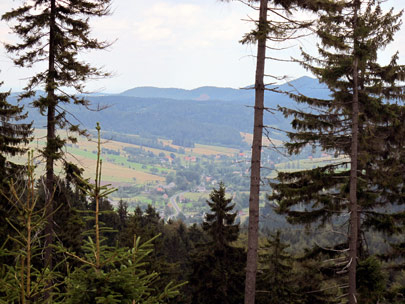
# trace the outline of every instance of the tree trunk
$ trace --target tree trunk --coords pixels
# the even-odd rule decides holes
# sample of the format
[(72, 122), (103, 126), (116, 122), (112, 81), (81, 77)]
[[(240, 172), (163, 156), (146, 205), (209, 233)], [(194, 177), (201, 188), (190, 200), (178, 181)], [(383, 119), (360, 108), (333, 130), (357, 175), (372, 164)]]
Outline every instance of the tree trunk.
[[(48, 76), (46, 85), (48, 109), (47, 116), (47, 129), (46, 158), (46, 189), (45, 193), (46, 213), (47, 222), (45, 229), (45, 245), (44, 260), (45, 266), (51, 270), (53, 266), (52, 259), (52, 245), (54, 240), (53, 231), (53, 202), (52, 202), (54, 190), (54, 162), (55, 154), (57, 153), (55, 143), (56, 134), (55, 130), (56, 126), (55, 113), (56, 102), (55, 95), (55, 32), (56, 6), (55, 0), (51, 0), (50, 26), (49, 37), (49, 43)], [(49, 302), (50, 296), (48, 291), (44, 296), (45, 302)], [(53, 283), (52, 282), (48, 282), (49, 286)]]
[(356, 39), (356, 33), (358, 25), (358, 12), (360, 8), (360, 4), (359, 0), (355, 0), (354, 5), (353, 27), (354, 51), (353, 74), (352, 72), (353, 80), (353, 90), (352, 113), (352, 128), (351, 151), (350, 189), (349, 195), (350, 207), (349, 253), (350, 264), (348, 272), (349, 276), (349, 287), (348, 298), (349, 304), (357, 304), (356, 293), (356, 274), (357, 258), (358, 236), (358, 223), (357, 188), (358, 143), (359, 123), (359, 103), (358, 80), (358, 69), (359, 59), (357, 53), (358, 51)]
[(256, 71), (255, 90), (254, 125), (253, 134), (251, 165), (251, 176), (250, 187), (249, 210), (248, 245), (245, 288), (245, 304), (254, 304), (255, 300), (256, 280), (257, 264), (259, 212), (260, 179), (261, 163), (262, 136), (263, 132), (264, 93), (265, 91), (264, 78), (267, 29), (267, 8), (268, 0), (260, 0), (260, 6), (259, 29), (257, 59)]

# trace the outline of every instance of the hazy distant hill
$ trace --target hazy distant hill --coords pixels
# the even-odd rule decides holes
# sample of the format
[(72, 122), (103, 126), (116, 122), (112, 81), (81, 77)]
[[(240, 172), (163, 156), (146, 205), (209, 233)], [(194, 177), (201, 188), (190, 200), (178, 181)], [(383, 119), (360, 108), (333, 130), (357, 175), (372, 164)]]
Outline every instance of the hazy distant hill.
[(249, 98), (252, 94), (248, 91), (240, 90), (229, 88), (223, 88), (206, 86), (191, 90), (188, 90), (173, 88), (140, 87), (134, 88), (123, 92), (119, 95), (126, 96), (146, 98), (167, 98), (181, 100), (231, 100)]
[[(190, 90), (174, 88), (141, 87), (138, 87), (124, 91), (119, 95), (123, 96), (127, 96), (145, 98), (167, 98), (181, 100), (222, 100), (226, 101), (239, 100), (248, 100), (254, 98), (254, 91), (252, 86), (240, 89), (215, 87), (209, 86), (206, 86)], [(288, 91), (296, 89), (301, 93), (307, 95), (311, 95), (315, 94), (319, 96), (321, 93), (324, 97), (328, 92), (326, 88), (318, 83), (319, 82), (315, 79), (305, 76), (289, 82), (291, 83), (279, 86), (280, 90)], [(279, 87), (272, 85), (271, 88)]]
[[(108, 106), (108, 108), (100, 112), (87, 111), (80, 107), (68, 105), (67, 110), (73, 114), (86, 128), (94, 128), (96, 122), (100, 122), (103, 130), (141, 135), (147, 137), (161, 137), (174, 140), (179, 144), (186, 146), (196, 143), (209, 144), (217, 144), (236, 147), (244, 145), (239, 132), (252, 132), (253, 118), (254, 90), (210, 87), (202, 87), (194, 90), (172, 89), (164, 89), (149, 87), (142, 87), (129, 90), (117, 95), (108, 95), (102, 96), (90, 95), (89, 98), (94, 106)], [(297, 89), (304, 94), (319, 97), (327, 97), (328, 91), (314, 79), (307, 77), (303, 77), (279, 88), (283, 90), (292, 90)], [(279, 104), (290, 107), (298, 107), (296, 103), (285, 95), (267, 91), (265, 99), (265, 107), (275, 108)], [(264, 124), (282, 129), (289, 129), (289, 122), (279, 113), (265, 113)], [(30, 117), (38, 127), (44, 127), (46, 123), (45, 118), (39, 115), (36, 109), (30, 109)], [(273, 133), (271, 137), (280, 138), (283, 134)]]

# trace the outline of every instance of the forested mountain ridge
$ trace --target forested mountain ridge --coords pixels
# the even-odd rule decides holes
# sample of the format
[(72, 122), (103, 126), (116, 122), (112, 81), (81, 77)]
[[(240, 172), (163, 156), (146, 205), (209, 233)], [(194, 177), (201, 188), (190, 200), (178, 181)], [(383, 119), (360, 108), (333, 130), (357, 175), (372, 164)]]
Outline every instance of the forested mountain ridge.
[[(105, 131), (120, 132), (130, 134), (138, 134), (144, 137), (158, 137), (170, 139), (182, 146), (191, 146), (196, 143), (224, 145), (238, 148), (246, 146), (239, 132), (250, 132), (253, 121), (252, 110), (254, 95), (254, 89), (239, 89), (212, 87), (202, 87), (194, 90), (172, 89), (165, 89), (150, 87), (142, 87), (132, 89), (116, 95), (106, 94), (102, 96), (98, 94), (88, 96), (93, 108), (106, 108), (100, 112), (86, 111), (74, 105), (66, 106), (68, 111), (85, 127), (90, 129), (99, 121)], [(317, 97), (326, 97), (330, 92), (319, 84), (317, 80), (307, 77), (302, 77), (284, 85), (269, 87), (282, 91), (298, 90), (300, 93)], [(275, 108), (279, 105), (297, 107), (296, 103), (286, 95), (269, 91), (266, 94), (266, 107)], [(280, 129), (290, 129), (290, 122), (284, 118), (282, 114), (277, 112), (271, 115), (265, 115), (264, 123), (268, 126), (273, 126)], [(34, 120), (37, 127), (42, 127), (46, 125), (45, 120), (37, 111), (30, 108), (28, 100), (26, 108), (29, 112), (29, 119)], [(281, 138), (282, 134), (273, 131), (270, 137)]]
[[(218, 87), (214, 86), (205, 86), (189, 90), (174, 88), (161, 88), (150, 86), (143, 87), (137, 87), (124, 91), (118, 95), (125, 96), (148, 98), (166, 98), (180, 100), (220, 100), (224, 101), (247, 100), (254, 100), (254, 93), (253, 86), (248, 86), (239, 89)], [(273, 89), (277, 88), (282, 91), (290, 91), (295, 89), (305, 95), (315, 95), (324, 97), (329, 93), (323, 84), (319, 84), (318, 80), (307, 76), (303, 76), (284, 84), (278, 85), (270, 85), (269, 88)], [(267, 92), (267, 99), (274, 97), (270, 92)]]

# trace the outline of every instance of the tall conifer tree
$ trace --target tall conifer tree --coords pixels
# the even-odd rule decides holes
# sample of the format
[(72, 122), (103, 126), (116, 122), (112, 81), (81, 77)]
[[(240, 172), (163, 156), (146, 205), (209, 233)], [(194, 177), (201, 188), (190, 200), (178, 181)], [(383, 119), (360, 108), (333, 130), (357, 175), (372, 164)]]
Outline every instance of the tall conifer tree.
[(258, 277), (258, 284), (256, 299), (257, 303), (277, 304), (286, 303), (298, 303), (300, 297), (297, 293), (297, 288), (293, 271), (293, 266), (294, 258), (285, 251), (289, 246), (281, 241), (280, 231), (273, 235), (270, 235), (267, 239), (267, 243), (263, 248), (263, 252), (260, 256), (260, 271)]
[[(69, 127), (71, 131), (79, 131), (78, 126), (73, 124), (67, 119), (63, 104), (71, 102), (81, 105), (88, 105), (87, 101), (83, 98), (65, 94), (65, 88), (72, 88), (80, 93), (84, 91), (84, 82), (92, 77), (106, 76), (106, 74), (84, 62), (77, 57), (81, 51), (106, 48), (109, 44), (90, 37), (89, 17), (99, 17), (108, 14), (110, 0), (34, 0), (32, 1), (23, 1), (22, 5), (4, 14), (1, 19), (12, 23), (11, 27), (14, 33), (21, 39), (19, 43), (13, 44), (6, 44), (6, 50), (15, 56), (13, 61), (17, 66), (30, 67), (39, 62), (46, 62), (48, 67), (31, 77), (25, 89), (25, 93), (21, 97), (31, 97), (35, 95), (35, 90), (41, 87), (46, 91), (45, 96), (38, 97), (33, 103), (43, 115), (47, 115), (47, 128), (46, 145), (42, 153), (46, 160), (46, 177), (47, 201), (51, 198), (55, 183), (54, 170), (55, 161), (62, 157), (61, 149), (66, 141), (57, 135), (57, 127)], [(49, 245), (53, 243), (53, 204), (47, 204), (48, 223), (45, 231), (47, 235), (45, 253), (45, 263), (52, 268), (52, 251)]]
[(298, 21), (292, 17), (292, 11), (299, 9), (317, 10), (319, 6), (328, 4), (330, 0), (257, 0), (253, 1), (245, 1), (249, 6), (253, 6), (254, 1), (260, 4), (256, 9), (259, 11), (259, 18), (255, 22), (257, 26), (241, 40), (242, 43), (257, 43), (256, 71), (254, 88), (255, 92), (254, 117), (252, 149), (250, 183), (249, 208), (248, 241), (248, 246), (246, 272), (245, 287), (245, 304), (255, 304), (255, 298), (256, 280), (258, 251), (259, 217), (259, 203), (261, 179), (261, 162), (262, 140), (264, 128), (263, 121), (263, 116), (266, 109), (264, 103), (265, 92), (267, 88), (265, 84), (265, 71), (266, 57), (266, 51), (268, 47), (268, 41), (278, 43), (296, 38), (302, 34), (296, 34), (299, 30), (307, 27), (312, 23)]
[[(16, 164), (10, 160), (10, 157), (17, 156), (24, 154), (27, 150), (26, 146), (29, 142), (32, 131), (30, 123), (20, 122), (26, 118), (26, 113), (23, 113), (23, 107), (8, 103), (7, 99), (11, 93), (8, 92), (0, 93), (0, 188), (3, 194), (8, 196), (9, 192), (8, 185), (11, 180), (12, 179), (16, 180), (24, 166)], [(5, 218), (9, 217), (11, 208), (6, 198), (0, 195), (0, 219), (2, 227), (0, 230), (0, 246), (4, 242), (8, 233), (5, 225), (7, 225)]]
[(222, 303), (226, 304), (241, 303), (243, 300), (243, 286), (245, 254), (243, 249), (232, 246), (232, 242), (237, 240), (239, 232), (239, 225), (235, 223), (236, 213), (232, 213), (235, 204), (231, 204), (232, 198), (225, 198), (225, 186), (221, 182), (219, 189), (215, 189), (210, 193), (210, 198), (207, 202), (212, 212), (207, 214), (202, 226), (203, 229), (209, 238), (209, 242), (197, 246), (195, 253), (192, 257), (192, 262), (193, 272), (190, 278), (190, 284), (193, 296), (192, 303), (199, 304)]
[[(349, 161), (343, 160), (333, 164), (310, 170), (293, 173), (279, 173), (280, 184), (273, 184), (274, 194), (269, 198), (277, 200), (280, 204), (279, 211), (287, 214), (291, 223), (322, 224), (329, 220), (336, 221), (346, 212), (350, 213), (348, 243), (348, 264), (349, 284), (348, 297), (349, 303), (356, 304), (356, 262), (363, 253), (361, 231), (372, 228), (385, 231), (398, 232), (400, 228), (401, 216), (381, 209), (382, 206), (403, 204), (403, 196), (399, 195), (403, 190), (404, 178), (398, 156), (401, 150), (401, 139), (393, 137), (393, 132), (399, 128), (398, 123), (404, 108), (393, 103), (405, 99), (403, 88), (399, 85), (404, 75), (404, 67), (397, 64), (397, 54), (386, 67), (377, 63), (377, 52), (391, 42), (394, 34), (399, 28), (401, 14), (383, 13), (379, 1), (367, 1), (356, 0), (347, 2), (341, 1), (341, 8), (337, 10), (327, 10), (320, 14), (317, 33), (322, 41), (319, 50), (320, 58), (316, 58), (304, 53), (304, 66), (315, 74), (321, 83), (325, 83), (331, 91), (331, 99), (323, 100), (295, 94), (289, 94), (300, 103), (310, 104), (311, 112), (281, 108), (285, 115), (294, 117), (292, 124), (297, 133), (288, 133), (291, 142), (286, 145), (290, 153), (296, 153), (309, 144), (324, 150), (349, 157)], [(389, 167), (396, 178), (388, 178), (391, 184), (388, 189), (382, 186), (388, 182), (378, 174), (390, 163), (395, 165)], [(307, 205), (304, 210), (296, 209), (299, 204)], [(396, 147), (392, 151), (389, 146)]]
[(21, 106), (9, 104), (7, 100), (10, 94), (9, 92), (0, 93), (0, 166), (1, 170), (0, 171), (1, 183), (2, 185), (15, 175), (17, 169), (23, 167), (16, 164), (9, 160), (10, 157), (17, 156), (23, 154), (27, 151), (26, 145), (30, 142), (32, 131), (32, 123), (18, 122), (27, 118), (27, 114), (23, 112), (23, 107)]

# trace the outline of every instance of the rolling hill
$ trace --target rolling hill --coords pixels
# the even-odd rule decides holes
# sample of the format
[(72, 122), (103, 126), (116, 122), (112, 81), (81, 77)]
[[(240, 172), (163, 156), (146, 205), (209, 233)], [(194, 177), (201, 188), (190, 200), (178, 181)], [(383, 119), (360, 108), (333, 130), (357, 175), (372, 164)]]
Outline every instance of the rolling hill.
[[(66, 104), (65, 109), (72, 114), (72, 121), (76, 121), (91, 130), (99, 121), (105, 131), (140, 135), (145, 138), (163, 138), (185, 147), (191, 147), (197, 143), (201, 144), (218, 145), (244, 149), (247, 146), (239, 132), (250, 133), (252, 129), (253, 119), (254, 90), (210, 87), (202, 87), (194, 90), (172, 89), (165, 89), (149, 87), (142, 87), (128, 90), (120, 94), (114, 95), (91, 95), (87, 96), (91, 102), (93, 108), (106, 107), (105, 110), (97, 112), (84, 110), (80, 107)], [(314, 79), (307, 77), (302, 77), (279, 87), (280, 90), (290, 91), (295, 90), (307, 95), (324, 98), (328, 96), (328, 90)], [(269, 108), (276, 108), (279, 104), (284, 106), (298, 108), (297, 104), (286, 95), (267, 91), (265, 98), (265, 106)], [(266, 113), (264, 119), (265, 125), (285, 130), (290, 128), (289, 122), (281, 113), (272, 111), (274, 113)], [(40, 128), (46, 125), (45, 118), (39, 114), (37, 110), (30, 108), (29, 101), (25, 101), (30, 120), (34, 120), (35, 126)], [(272, 131), (270, 136), (277, 139), (283, 139), (283, 134)]]

